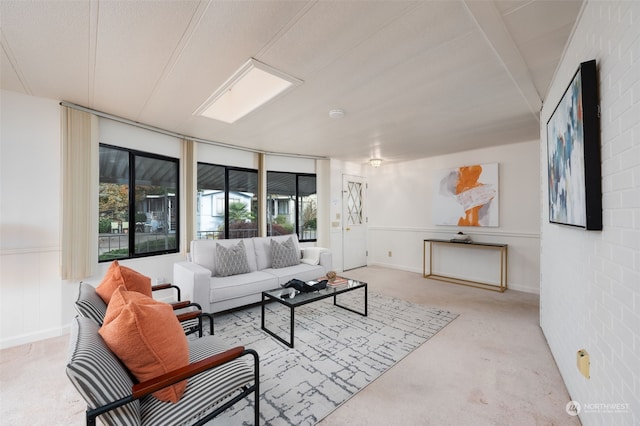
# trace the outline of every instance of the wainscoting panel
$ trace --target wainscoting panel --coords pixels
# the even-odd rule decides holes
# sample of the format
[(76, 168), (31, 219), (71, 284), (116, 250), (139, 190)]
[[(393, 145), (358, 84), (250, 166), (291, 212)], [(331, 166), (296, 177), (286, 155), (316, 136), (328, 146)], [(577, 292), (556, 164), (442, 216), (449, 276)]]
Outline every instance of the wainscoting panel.
[[(414, 272), (422, 274), (423, 268), (423, 239), (451, 239), (457, 231), (434, 228), (369, 227), (368, 241), (369, 253), (368, 264)], [(539, 293), (540, 273), (539, 248), (540, 235), (531, 233), (500, 232), (491, 230), (479, 232), (474, 229), (473, 231), (463, 231), (475, 241), (482, 242), (508, 244), (508, 288), (531, 293)], [(447, 261), (456, 263), (455, 258)], [(465, 261), (461, 257), (460, 262)]]

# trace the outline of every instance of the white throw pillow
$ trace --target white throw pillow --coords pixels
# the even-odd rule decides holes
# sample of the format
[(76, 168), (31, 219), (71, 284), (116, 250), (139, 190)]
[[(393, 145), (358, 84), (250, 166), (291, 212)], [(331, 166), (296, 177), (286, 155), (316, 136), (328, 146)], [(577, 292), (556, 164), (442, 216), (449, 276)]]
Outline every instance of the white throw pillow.
[(312, 265), (318, 265), (320, 260), (320, 254), (323, 250), (321, 248), (313, 247), (303, 248), (303, 256), (300, 262)]

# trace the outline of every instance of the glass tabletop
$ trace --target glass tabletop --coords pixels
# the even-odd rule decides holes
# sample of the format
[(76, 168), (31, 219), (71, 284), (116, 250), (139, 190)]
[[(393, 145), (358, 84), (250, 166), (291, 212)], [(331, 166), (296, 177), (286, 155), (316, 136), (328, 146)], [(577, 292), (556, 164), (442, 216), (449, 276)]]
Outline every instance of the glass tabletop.
[[(368, 284), (357, 280), (344, 279), (344, 282), (334, 285), (328, 285), (325, 289), (308, 292), (303, 292), (290, 288), (281, 287), (263, 292), (268, 298), (278, 300), (279, 302), (288, 306), (296, 306), (305, 304), (315, 300), (326, 298), (341, 293), (364, 287)], [(307, 284), (314, 284), (318, 281), (308, 281)]]

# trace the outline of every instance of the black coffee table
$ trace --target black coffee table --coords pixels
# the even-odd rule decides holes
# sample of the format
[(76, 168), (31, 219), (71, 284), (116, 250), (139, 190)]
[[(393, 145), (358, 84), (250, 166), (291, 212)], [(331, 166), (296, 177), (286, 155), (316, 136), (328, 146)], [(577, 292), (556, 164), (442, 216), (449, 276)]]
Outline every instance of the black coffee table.
[[(363, 316), (367, 316), (368, 299), (367, 287), (367, 283), (348, 279), (346, 283), (335, 287), (328, 287), (322, 290), (311, 292), (298, 292), (291, 288), (279, 288), (262, 292), (261, 315), (261, 328), (266, 332), (281, 342), (292, 348), (294, 347), (294, 328), (295, 308), (327, 298), (333, 297), (333, 304), (339, 307)], [(290, 342), (279, 336), (265, 326), (265, 304), (271, 301), (275, 301), (290, 308)], [(364, 289), (364, 312), (360, 312), (337, 303), (337, 295), (359, 289)]]

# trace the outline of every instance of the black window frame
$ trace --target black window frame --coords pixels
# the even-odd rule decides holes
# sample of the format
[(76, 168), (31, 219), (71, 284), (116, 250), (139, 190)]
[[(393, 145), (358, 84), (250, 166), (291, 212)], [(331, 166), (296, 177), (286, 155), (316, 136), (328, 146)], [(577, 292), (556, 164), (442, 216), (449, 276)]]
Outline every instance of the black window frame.
[[(256, 169), (237, 167), (198, 161), (197, 164), (198, 171), (201, 165), (204, 166), (218, 167), (224, 169), (224, 233), (221, 239), (229, 239), (231, 229), (229, 221), (230, 219), (230, 201), (229, 176), (230, 172), (244, 172), (255, 173), (256, 177), (256, 191), (255, 193), (256, 201), (259, 196), (259, 171)], [(255, 219), (255, 237), (259, 236), (259, 227), (260, 219), (259, 215), (264, 213), (259, 211), (257, 202), (251, 206), (251, 213), (255, 213), (257, 215)], [(208, 231), (200, 231), (199, 228), (196, 232), (196, 239), (201, 239), (200, 234), (202, 232), (210, 232)], [(196, 186), (197, 187), (196, 192), (200, 190), (199, 174), (198, 176)], [(233, 232), (239, 232), (237, 229)]]
[[(300, 178), (311, 177), (315, 178), (316, 196), (317, 198), (317, 175), (312, 173), (307, 173), (285, 172), (273, 170), (268, 170), (266, 174), (267, 185), (267, 193), (265, 194), (268, 201), (269, 193), (269, 174), (274, 173), (291, 175), (295, 177), (295, 196), (294, 202), (295, 210), (294, 215), (295, 219), (294, 228), (294, 233), (297, 235), (300, 242), (317, 242), (317, 210), (316, 213), (316, 228), (315, 230), (316, 238), (305, 239), (300, 235), (299, 231), (301, 228), (300, 219), (301, 215), (300, 208), (300, 202), (301, 198), (300, 191)], [(269, 220), (269, 215), (267, 215), (267, 227), (269, 227), (268, 218)], [(269, 203), (267, 200), (267, 209), (270, 209)]]
[[(180, 159), (163, 155), (103, 143), (99, 143), (99, 148), (103, 147), (122, 151), (128, 154), (129, 167), (128, 174), (128, 221), (129, 225), (127, 234), (128, 236), (128, 255), (125, 257), (115, 257), (100, 259), (100, 254), (98, 258), (99, 263), (108, 262), (115, 260), (122, 260), (148, 257), (179, 253), (180, 251)], [(136, 221), (136, 158), (142, 158), (155, 159), (174, 163), (176, 167), (175, 193), (173, 202), (175, 206), (173, 210), (175, 214), (175, 232), (171, 234), (171, 238), (175, 238), (175, 248), (158, 250), (139, 253), (135, 253), (136, 237), (137, 232)], [(102, 183), (99, 177), (99, 185)], [(169, 238), (169, 232), (166, 237)]]

